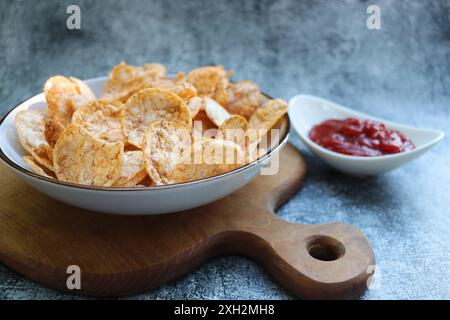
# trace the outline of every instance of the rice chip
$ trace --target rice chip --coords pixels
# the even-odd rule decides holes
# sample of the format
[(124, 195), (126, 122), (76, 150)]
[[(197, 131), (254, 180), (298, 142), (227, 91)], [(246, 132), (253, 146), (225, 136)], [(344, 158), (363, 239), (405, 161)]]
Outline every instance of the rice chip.
[(45, 123), (48, 118), (45, 111), (31, 110), (22, 110), (17, 113), (15, 117), (15, 124), (19, 140), (24, 149), (32, 155), (39, 164), (53, 171), (53, 165), (49, 155), (53, 150), (47, 141), (45, 135)]
[(247, 120), (243, 117), (239, 115), (232, 115), (222, 123), (218, 130), (217, 134), (216, 139), (226, 140), (231, 141), (236, 143), (240, 146), (242, 150), (245, 150), (246, 142), (246, 134), (248, 126)]
[(101, 99), (108, 100), (118, 100), (125, 103), (133, 94), (145, 88), (151, 87), (151, 83), (159, 79), (166, 79), (167, 75), (165, 67), (160, 64), (146, 64), (141, 67), (126, 65), (125, 63), (121, 63), (113, 68), (110, 73), (108, 79), (105, 83), (103, 88), (104, 94)]
[(125, 105), (122, 114), (122, 126), (128, 143), (142, 149), (143, 143), (144, 133), (153, 122), (160, 120), (165, 120), (173, 122), (190, 129), (192, 126), (192, 121), (189, 109), (182, 99), (170, 91), (162, 89), (151, 88), (142, 90), (131, 97)]
[(59, 180), (74, 183), (86, 185), (107, 187), (112, 185), (120, 176), (123, 165), (123, 142), (108, 143), (93, 136), (79, 125), (75, 124), (70, 124), (63, 132), (59, 138), (54, 148), (53, 159), (55, 173)]
[(214, 100), (210, 98), (206, 97), (204, 97), (204, 105), (205, 111), (209, 119), (216, 125), (220, 127), (224, 121), (230, 117), (231, 116), (228, 112), (227, 110)]
[(185, 81), (184, 82), (178, 81), (179, 82), (174, 82), (170, 80), (164, 79), (165, 80), (160, 80), (154, 81), (151, 85), (152, 88), (156, 88), (165, 89), (170, 91), (177, 95), (184, 100), (187, 100), (197, 95), (197, 91), (195, 87), (190, 83)]
[(213, 139), (205, 139), (194, 142), (193, 151), (194, 149), (193, 161), (195, 165), (195, 179), (202, 179), (217, 175), (236, 169), (245, 163), (245, 158), (242, 149), (235, 143), (230, 141)]
[(87, 103), (95, 100), (96, 98), (91, 89), (82, 81), (73, 77), (68, 78), (61, 76), (54, 76), (47, 80), (44, 86), (44, 92), (48, 106), (49, 112), (52, 119), (60, 123), (64, 126), (70, 124), (73, 113), (79, 108)]
[(261, 91), (259, 87), (253, 81), (247, 80), (242, 80), (235, 83), (230, 84), (227, 89), (227, 100), (226, 109), (232, 114), (237, 114), (249, 119), (261, 103)]
[(33, 156), (24, 156), (22, 159), (35, 173), (43, 176), (47, 178), (56, 179), (56, 177), (53, 172), (44, 167), (39, 164)]
[(138, 184), (142, 180), (144, 179), (147, 174), (145, 168), (145, 164), (142, 150), (138, 150), (136, 151), (128, 151), (124, 152), (123, 157), (123, 164), (120, 176), (114, 184), (115, 187), (130, 187)]
[(109, 102), (105, 100), (98, 100), (93, 102), (92, 102), (79, 109), (73, 114), (72, 123), (80, 125), (95, 137), (102, 140), (113, 143), (119, 141), (123, 142), (126, 140), (122, 130), (121, 117), (121, 112), (124, 105), (119, 101), (113, 101)]
[(255, 142), (259, 142), (267, 133), (288, 110), (288, 106), (286, 102), (280, 99), (276, 99), (272, 100), (269, 100), (256, 110), (249, 120), (248, 131), (249, 140), (250, 144)]
[[(60, 123), (52, 119), (47, 119), (44, 124), (44, 133), (47, 143), (51, 146), (49, 147), (53, 148), (57, 141), (60, 135), (63, 131), (64, 130), (64, 126)], [(51, 158), (53, 156), (52, 152), (51, 154)]]
[(225, 71), (223, 66), (207, 66), (192, 70), (187, 77), (187, 81), (194, 85), (196, 87), (198, 95), (202, 95), (210, 97), (217, 101), (222, 105), (225, 105), (227, 102), (227, 89), (229, 82), (229, 74)]
[(194, 167), (191, 163), (191, 145), (192, 139), (189, 130), (185, 127), (175, 123), (166, 121), (159, 121), (152, 124), (145, 134), (144, 160), (145, 159), (147, 173), (156, 185), (162, 185), (188, 181), (192, 179)]

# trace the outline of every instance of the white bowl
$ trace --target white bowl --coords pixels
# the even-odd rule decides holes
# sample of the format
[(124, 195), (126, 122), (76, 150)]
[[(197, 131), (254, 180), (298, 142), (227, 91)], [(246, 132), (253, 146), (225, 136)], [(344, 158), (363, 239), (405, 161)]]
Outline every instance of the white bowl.
[[(440, 131), (428, 129), (422, 129), (396, 123), (370, 116), (339, 105), (330, 101), (318, 97), (307, 95), (296, 95), (289, 102), (289, 116), (293, 126), (300, 138), (310, 151), (332, 167), (345, 173), (356, 175), (374, 175), (383, 173), (399, 167), (408, 162), (413, 160), (422, 155), (444, 138), (444, 133)], [(313, 142), (309, 137), (309, 132), (313, 126), (331, 118), (336, 119), (343, 119), (351, 117), (363, 120), (368, 119), (384, 123), (387, 128), (397, 130), (404, 134), (414, 142), (416, 148), (412, 150), (396, 154), (373, 157), (350, 156), (331, 151)]]
[[(72, 205), (86, 209), (106, 213), (130, 215), (148, 215), (169, 213), (186, 210), (212, 202), (226, 196), (251, 182), (288, 141), (289, 131), (289, 119), (287, 114), (280, 123), (281, 134), (279, 142), (273, 142), (269, 151), (259, 159), (238, 169), (210, 178), (172, 185), (136, 188), (108, 188), (94, 187), (62, 182), (47, 178), (34, 173), (21, 159), (26, 153), (19, 143), (14, 122), (15, 115), (21, 110), (30, 109), (42, 109), (47, 107), (43, 92), (21, 103), (4, 116), (0, 123), (0, 157), (6, 165), (33, 187), (43, 193), (53, 198)], [(101, 95), (103, 84), (106, 78), (102, 77), (85, 81), (97, 96)]]

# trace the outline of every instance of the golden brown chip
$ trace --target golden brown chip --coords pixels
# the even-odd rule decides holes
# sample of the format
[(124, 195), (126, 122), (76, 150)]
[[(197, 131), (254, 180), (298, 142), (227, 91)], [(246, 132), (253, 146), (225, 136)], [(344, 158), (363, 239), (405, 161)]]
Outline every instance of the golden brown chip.
[(156, 186), (156, 185), (153, 181), (148, 175), (146, 171), (146, 176), (135, 186), (138, 187), (147, 187)]
[(44, 167), (39, 164), (33, 156), (24, 156), (22, 159), (33, 171), (34, 172), (45, 177), (55, 179), (56, 177), (53, 172)]
[(257, 109), (261, 102), (261, 91), (259, 87), (253, 81), (247, 80), (243, 80), (235, 83), (230, 84), (227, 89), (227, 100), (226, 109), (232, 114), (237, 114), (249, 119), (256, 109)]
[(50, 157), (48, 156), (52, 149), (48, 143), (45, 136), (45, 121), (48, 119), (45, 112), (34, 110), (23, 110), (18, 112), (15, 118), (15, 124), (19, 140), (24, 149), (32, 155), (39, 163), (41, 165), (53, 171), (53, 165)]
[[(48, 119), (45, 121), (44, 128), (44, 134), (47, 141), (49, 145), (53, 148), (57, 141), (60, 135), (63, 131), (64, 130), (64, 126), (60, 123), (52, 119)], [(52, 151), (51, 153), (50, 157), (52, 157)]]
[(235, 143), (230, 141), (213, 139), (206, 139), (194, 142), (193, 149), (193, 162), (195, 165), (195, 170), (194, 179), (201, 179), (221, 174), (235, 169), (245, 164), (245, 158), (242, 149)]
[(194, 166), (193, 168), (191, 161), (191, 145), (192, 139), (189, 130), (185, 127), (175, 123), (166, 121), (159, 121), (152, 124), (145, 134), (144, 160), (145, 159), (147, 173), (156, 185), (162, 185), (187, 181), (192, 180)]
[(95, 137), (111, 143), (119, 141), (124, 142), (125, 138), (123, 133), (121, 121), (121, 112), (124, 105), (119, 101), (114, 101), (98, 100), (93, 102), (92, 102), (79, 109), (73, 114), (72, 123), (80, 125)]
[(180, 71), (180, 72), (177, 73), (179, 74), (176, 74), (172, 81), (175, 83), (181, 82), (185, 82), (187, 81), (187, 77), (184, 72)]
[(154, 122), (160, 120), (165, 120), (174, 122), (189, 129), (192, 127), (192, 121), (189, 109), (182, 99), (168, 90), (151, 88), (142, 90), (137, 93), (130, 98), (125, 105), (122, 114), (122, 124), (125, 136), (127, 137), (129, 143), (142, 149), (144, 133), (149, 126)]
[(204, 105), (205, 111), (208, 117), (214, 124), (218, 126), (222, 125), (223, 122), (231, 116), (228, 112), (227, 110), (214, 100), (210, 98), (206, 97), (204, 97)]
[(121, 173), (123, 164), (123, 142), (109, 143), (98, 139), (93, 136), (87, 131), (77, 124), (70, 124), (63, 132), (60, 136), (54, 148), (53, 158), (55, 173), (59, 180), (86, 185), (101, 186), (105, 187), (110, 186), (118, 179)]
[(114, 184), (115, 187), (130, 187), (135, 185), (145, 178), (146, 174), (143, 153), (140, 149), (139, 151), (130, 151), (124, 152), (123, 158), (123, 164), (120, 176)]
[(195, 140), (197, 140), (213, 138), (217, 135), (217, 127), (208, 117), (205, 112), (206, 111), (199, 111), (199, 112), (193, 120), (193, 124), (192, 133)]
[(229, 76), (225, 70), (223, 66), (206, 66), (193, 70), (189, 73), (186, 80), (196, 87), (198, 95), (202, 95), (210, 97), (217, 101), (219, 104), (224, 105), (227, 103), (227, 89), (229, 82)]
[(189, 108), (192, 120), (193, 119), (194, 119), (201, 110), (204, 109), (204, 97), (203, 97), (196, 96), (191, 98), (187, 101), (187, 105)]
[(44, 92), (50, 114), (53, 120), (60, 123), (64, 126), (70, 124), (73, 113), (79, 108), (85, 104), (96, 99), (95, 95), (89, 87), (82, 81), (73, 77), (68, 78), (61, 76), (54, 76), (47, 80), (44, 86)]
[(249, 143), (259, 142), (264, 136), (277, 122), (288, 110), (288, 106), (286, 102), (280, 99), (273, 99), (275, 100), (270, 100), (265, 103), (259, 108), (256, 111), (251, 117), (249, 121), (248, 129)]
[(150, 87), (155, 88), (165, 89), (170, 91), (177, 95), (184, 100), (187, 100), (197, 95), (197, 91), (196, 89), (191, 83), (187, 82), (180, 82), (182, 81), (175, 82), (165, 79), (161, 79), (163, 80), (157, 80), (153, 82), (152, 82)]
[(239, 115), (232, 115), (222, 123), (220, 127), (218, 128), (218, 132), (216, 138), (218, 139), (231, 141), (237, 143), (244, 151), (246, 144), (246, 134), (248, 126), (247, 120), (243, 117)]
[(197, 91), (195, 87), (191, 84), (187, 82), (179, 82), (174, 85), (174, 87), (170, 88), (171, 91), (176, 94), (184, 100), (187, 100), (197, 95)]
[(104, 94), (101, 99), (108, 100), (118, 100), (125, 103), (133, 94), (145, 88), (151, 87), (151, 83), (159, 79), (166, 79), (167, 76), (165, 67), (160, 64), (146, 64), (141, 67), (132, 66), (121, 63), (113, 68), (109, 75), (109, 77), (104, 86)]
[(120, 185), (116, 184), (113, 185), (113, 187), (124, 187), (128, 188), (133, 187), (143, 186), (142, 182), (148, 175), (145, 169), (138, 173), (132, 178), (124, 183)]

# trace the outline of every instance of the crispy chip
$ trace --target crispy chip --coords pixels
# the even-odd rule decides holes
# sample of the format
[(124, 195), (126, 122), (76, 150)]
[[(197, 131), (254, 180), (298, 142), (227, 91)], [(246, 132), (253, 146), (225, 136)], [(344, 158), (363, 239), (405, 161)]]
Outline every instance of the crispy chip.
[(180, 71), (181, 72), (178, 72), (175, 76), (172, 81), (175, 83), (184, 82), (188, 81), (187, 80), (187, 77), (184, 72)]
[(227, 89), (229, 82), (229, 76), (225, 70), (223, 66), (206, 66), (208, 67), (203, 67), (193, 70), (189, 73), (186, 80), (196, 87), (198, 95), (202, 95), (207, 96), (212, 98), (222, 105), (225, 105), (227, 102)]
[(147, 187), (156, 186), (156, 185), (153, 181), (148, 175), (146, 171), (146, 176), (135, 186), (138, 187)]
[(208, 117), (205, 112), (206, 111), (199, 111), (199, 112), (193, 120), (193, 126), (192, 130), (193, 138), (196, 140), (206, 139), (210, 138), (214, 138), (217, 134), (217, 127)]
[(72, 77), (68, 78), (61, 76), (55, 76), (49, 79), (48, 79), (44, 86), (44, 92), (50, 114), (53, 120), (60, 123), (64, 126), (70, 124), (73, 113), (79, 108), (85, 104), (96, 99), (94, 94), (90, 88), (81, 80)]
[(187, 128), (175, 123), (166, 121), (159, 121), (152, 124), (145, 134), (145, 140), (144, 155), (147, 172), (156, 185), (162, 185), (187, 181), (192, 180), (194, 166), (191, 163), (191, 143), (192, 139), (189, 131)]
[(197, 91), (196, 89), (191, 83), (187, 82), (182, 82), (180, 81), (176, 82), (169, 80), (165, 79), (161, 79), (163, 80), (157, 80), (153, 82), (152, 82), (150, 87), (155, 88), (165, 89), (170, 91), (177, 95), (184, 100), (187, 100), (197, 95)]
[(204, 105), (205, 111), (208, 117), (215, 125), (219, 126), (227, 119), (231, 116), (225, 108), (223, 107), (218, 103), (212, 99), (207, 97), (204, 97)]
[[(47, 119), (44, 124), (44, 133), (46, 140), (50, 146), (51, 147), (53, 148), (57, 141), (60, 135), (63, 131), (64, 130), (64, 126), (60, 123), (52, 119)], [(48, 156), (52, 157), (52, 151), (50, 155)]]
[(261, 103), (261, 93), (260, 89), (253, 81), (247, 80), (243, 80), (236, 83), (232, 83), (228, 86), (227, 91), (227, 100), (226, 109), (232, 114), (237, 114), (249, 119)]
[(142, 183), (142, 182), (148, 175), (145, 169), (143, 169), (143, 170), (139, 172), (132, 178), (124, 183), (120, 185), (118, 184), (114, 184), (113, 187), (124, 187), (128, 188), (133, 187), (138, 187), (139, 185), (143, 186)]
[(174, 122), (189, 129), (192, 127), (192, 122), (189, 109), (180, 97), (169, 91), (162, 89), (150, 88), (152, 89), (145, 89), (137, 93), (130, 98), (125, 105), (122, 114), (122, 126), (129, 143), (142, 149), (144, 132), (154, 122), (160, 120), (165, 120)]
[(53, 179), (57, 179), (54, 173), (48, 169), (39, 164), (33, 156), (24, 156), (22, 159), (33, 171), (34, 172), (45, 177)]
[(234, 142), (223, 140), (209, 139), (205, 139), (194, 142), (193, 151), (193, 162), (195, 165), (195, 170), (194, 179), (201, 179), (217, 175), (236, 169), (245, 163), (245, 158), (242, 149)]
[(151, 85), (154, 81), (167, 78), (166, 70), (164, 66), (160, 64), (146, 64), (141, 67), (132, 66), (121, 63), (113, 68), (109, 75), (109, 77), (104, 86), (104, 94), (101, 99), (113, 101), (118, 100), (125, 103), (133, 94), (145, 88), (151, 87)]
[(263, 104), (251, 117), (249, 121), (248, 129), (249, 143), (259, 142), (263, 137), (277, 122), (287, 112), (288, 108), (287, 103), (280, 99), (273, 99), (275, 100), (270, 100)]
[(63, 131), (54, 148), (53, 158), (55, 173), (59, 180), (87, 185), (100, 186), (111, 186), (120, 176), (123, 164), (123, 146), (122, 142), (110, 143), (97, 139), (79, 125), (75, 124), (71, 124)]
[(124, 142), (125, 138), (122, 130), (121, 117), (121, 112), (123, 108), (123, 104), (119, 101), (113, 101), (109, 102), (104, 100), (99, 100), (92, 102), (79, 109), (73, 114), (72, 123), (80, 125), (95, 137), (112, 143), (119, 141)]
[(135, 185), (145, 178), (146, 175), (144, 159), (142, 151), (138, 150), (139, 151), (130, 151), (124, 152), (124, 156), (122, 170), (119, 178), (114, 184), (115, 187), (130, 187)]
[(247, 120), (243, 117), (239, 115), (232, 115), (222, 123), (220, 127), (218, 128), (218, 132), (216, 138), (218, 139), (231, 141), (237, 143), (244, 151), (246, 143), (246, 134), (248, 126)]
[(187, 101), (187, 105), (189, 108), (192, 120), (193, 119), (194, 119), (200, 111), (200, 110), (204, 109), (204, 97), (202, 97), (196, 96), (191, 98)]
[(45, 122), (47, 118), (45, 111), (29, 110), (23, 110), (18, 112), (15, 118), (15, 124), (19, 140), (24, 149), (32, 155), (37, 160), (39, 164), (53, 171), (53, 165), (48, 153), (51, 153), (52, 149), (48, 143), (45, 136)]

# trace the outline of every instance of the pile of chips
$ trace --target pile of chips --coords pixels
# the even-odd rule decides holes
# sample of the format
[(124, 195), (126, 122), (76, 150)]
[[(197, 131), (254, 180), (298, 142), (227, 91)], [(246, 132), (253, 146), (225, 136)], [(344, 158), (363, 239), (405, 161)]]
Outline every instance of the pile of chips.
[(266, 152), (259, 142), (287, 111), (287, 103), (278, 99), (264, 101), (259, 87), (252, 81), (246, 80), (230, 83), (231, 72), (226, 72), (222, 66), (208, 66), (192, 70), (186, 76), (182, 71), (172, 79), (168, 78), (165, 67), (160, 64), (149, 64), (139, 67), (122, 64), (114, 67), (105, 83), (102, 97), (98, 100), (87, 84), (73, 77), (54, 76), (45, 83), (44, 92), (48, 106), (46, 110), (22, 110), (16, 116), (15, 120), (19, 141), (29, 154), (22, 159), (35, 172), (46, 177), (77, 184), (106, 187), (140, 187), (180, 183), (209, 177), (233, 170), (256, 159)]

